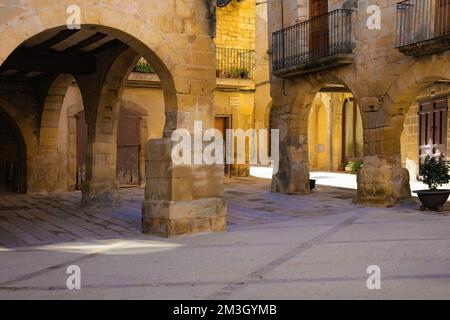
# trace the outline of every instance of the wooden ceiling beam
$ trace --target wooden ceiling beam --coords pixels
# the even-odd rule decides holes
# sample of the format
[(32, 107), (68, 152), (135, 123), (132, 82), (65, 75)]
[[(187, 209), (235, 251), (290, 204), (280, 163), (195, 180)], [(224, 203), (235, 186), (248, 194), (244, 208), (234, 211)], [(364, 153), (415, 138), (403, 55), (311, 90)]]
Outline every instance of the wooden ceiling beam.
[(9, 70), (18, 70), (25, 73), (34, 72), (41, 72), (57, 74), (67, 73), (70, 74), (88, 74), (96, 72), (96, 58), (93, 56), (80, 56), (74, 55), (37, 52), (33, 50), (17, 49), (0, 68), (0, 73)]
[(70, 37), (76, 33), (80, 31), (81, 30), (75, 29), (65, 29), (49, 39), (41, 43), (30, 48), (28, 49), (39, 50), (37, 51), (47, 50), (54, 46)]
[(103, 39), (109, 35), (102, 33), (99, 32), (87, 38), (88, 39), (83, 40), (76, 44), (62, 51), (65, 53), (75, 53), (79, 50), (89, 46)]

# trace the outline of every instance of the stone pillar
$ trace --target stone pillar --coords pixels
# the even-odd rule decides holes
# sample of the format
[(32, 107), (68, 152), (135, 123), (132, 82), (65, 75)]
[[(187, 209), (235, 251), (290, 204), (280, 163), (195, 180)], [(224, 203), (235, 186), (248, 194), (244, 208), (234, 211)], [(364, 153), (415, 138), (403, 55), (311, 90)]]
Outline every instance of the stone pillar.
[(223, 196), (223, 165), (175, 165), (171, 160), (171, 153), (175, 143), (171, 141), (169, 136), (159, 140), (150, 140), (146, 146), (146, 180), (145, 199), (142, 209), (142, 227), (144, 233), (161, 235), (166, 237), (199, 232), (218, 232), (226, 230), (226, 217), (227, 213), (226, 202)]
[(120, 103), (126, 79), (138, 58), (137, 53), (124, 45), (120, 45), (97, 56), (97, 73), (84, 76), (78, 76), (77, 79), (83, 99), (85, 111), (85, 117), (88, 129), (88, 137), (86, 163), (86, 176), (82, 186), (82, 206), (120, 207), (119, 185), (116, 179), (117, 133)]
[(102, 140), (99, 136), (95, 137), (93, 142), (90, 136), (88, 140), (86, 164), (86, 178), (82, 186), (82, 206), (119, 207), (120, 205), (119, 185), (116, 179), (116, 158), (117, 146), (114, 141), (100, 141)]
[(407, 169), (401, 167), (401, 160), (400, 155), (392, 155), (390, 156), (368, 156), (364, 157), (364, 168), (358, 172), (357, 180), (358, 184), (358, 191), (355, 203), (364, 205), (384, 207), (390, 207), (396, 204), (401, 200), (406, 199), (411, 197), (411, 193), (409, 183), (409, 173)]
[(28, 192), (38, 192), (46, 193), (67, 191), (67, 176), (66, 155), (60, 148), (61, 146), (58, 140), (60, 135), (59, 128), (65, 97), (68, 89), (73, 80), (73, 76), (69, 75), (61, 75), (57, 77), (51, 76), (44, 77), (35, 88), (37, 99), (42, 101), (42, 109), (40, 121), (40, 126), (38, 129), (38, 143), (33, 161), (34, 165), (32, 170), (33, 182), (30, 186)]
[(288, 194), (306, 194), (310, 193), (309, 175), (308, 142), (307, 130), (308, 132), (308, 120), (307, 116), (302, 119), (298, 116), (284, 111), (282, 107), (273, 107), (272, 111), (274, 119), (274, 129), (280, 129), (280, 160), (278, 173), (273, 177), (272, 184), (272, 192), (276, 192)]
[(402, 168), (401, 159), (400, 138), (404, 117), (400, 115), (395, 116), (388, 113), (382, 108), (376, 108), (370, 105), (363, 114), (366, 118), (366, 127), (364, 131), (364, 165), (363, 169), (359, 171), (357, 176), (358, 186), (357, 196), (354, 201), (355, 203), (370, 206), (389, 207), (395, 205), (400, 201), (411, 197), (411, 193), (409, 183), (409, 174), (406, 168)]

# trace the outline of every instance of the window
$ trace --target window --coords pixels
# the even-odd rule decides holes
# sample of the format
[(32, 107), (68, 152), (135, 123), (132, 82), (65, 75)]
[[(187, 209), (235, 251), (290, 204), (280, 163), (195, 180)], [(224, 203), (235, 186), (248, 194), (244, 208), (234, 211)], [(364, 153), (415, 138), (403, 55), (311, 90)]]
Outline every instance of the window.
[(419, 154), (421, 162), (427, 155), (433, 155), (446, 154), (448, 106), (447, 98), (439, 99), (420, 103), (419, 116)]

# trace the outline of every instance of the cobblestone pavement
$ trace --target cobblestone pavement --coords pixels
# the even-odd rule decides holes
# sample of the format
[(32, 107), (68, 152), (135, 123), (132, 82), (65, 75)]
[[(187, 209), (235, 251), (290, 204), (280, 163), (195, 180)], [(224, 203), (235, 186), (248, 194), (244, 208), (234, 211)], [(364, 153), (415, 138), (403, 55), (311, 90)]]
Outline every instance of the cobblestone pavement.
[[(111, 212), (84, 211), (78, 208), (80, 193), (67, 193), (55, 195), (0, 196), (0, 299), (221, 299), (450, 299), (450, 213), (420, 212), (416, 199), (388, 209), (358, 207), (352, 204), (353, 190), (321, 186), (312, 194), (303, 196), (275, 194), (270, 192), (270, 181), (254, 178), (236, 178), (226, 181), (226, 197), (229, 203), (229, 231), (225, 233), (202, 234), (167, 239), (143, 235), (139, 231), (140, 208), (143, 191), (138, 189), (122, 189), (123, 205), (121, 209)], [(82, 290), (66, 290), (67, 268), (70, 264), (80, 266), (82, 274)], [(367, 290), (367, 267), (375, 264), (381, 268), (382, 290)]]

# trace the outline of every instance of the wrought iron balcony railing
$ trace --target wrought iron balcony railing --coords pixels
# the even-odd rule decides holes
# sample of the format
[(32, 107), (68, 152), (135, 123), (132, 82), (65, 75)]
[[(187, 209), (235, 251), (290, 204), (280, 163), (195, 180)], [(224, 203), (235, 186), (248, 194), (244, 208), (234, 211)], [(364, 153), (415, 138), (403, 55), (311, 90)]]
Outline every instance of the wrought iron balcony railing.
[(219, 78), (248, 79), (253, 79), (254, 59), (254, 50), (236, 49), (232, 48), (218, 47), (216, 52), (217, 58), (217, 63), (216, 76)]
[(308, 70), (308, 65), (312, 65), (311, 68), (318, 68), (313, 64), (320, 63), (321, 59), (334, 56), (341, 54), (352, 54), (352, 10), (338, 9), (328, 13), (297, 24), (278, 31), (274, 32), (272, 36), (272, 56), (273, 70), (275, 74), (280, 71), (297, 67), (304, 67)]
[(405, 0), (397, 4), (397, 31), (396, 46), (399, 50), (407, 55), (417, 56), (448, 49), (450, 48), (450, 0)]

